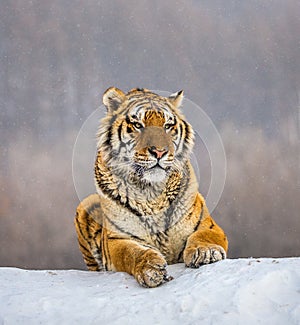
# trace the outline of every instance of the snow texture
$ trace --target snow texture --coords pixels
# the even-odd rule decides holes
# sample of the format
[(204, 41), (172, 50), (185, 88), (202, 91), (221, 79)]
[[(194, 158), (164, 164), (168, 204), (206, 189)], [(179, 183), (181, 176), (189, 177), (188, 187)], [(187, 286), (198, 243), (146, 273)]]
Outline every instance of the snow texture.
[(101, 273), (71, 270), (61, 271), (35, 271), (12, 268), (0, 268), (0, 324), (190, 324), (246, 324), (300, 324), (300, 258), (285, 258), (283, 259), (247, 259), (227, 260), (195, 269), (186, 268), (182, 263), (167, 267), (174, 280), (154, 289), (146, 289), (139, 286), (134, 278), (124, 273), (105, 272)]

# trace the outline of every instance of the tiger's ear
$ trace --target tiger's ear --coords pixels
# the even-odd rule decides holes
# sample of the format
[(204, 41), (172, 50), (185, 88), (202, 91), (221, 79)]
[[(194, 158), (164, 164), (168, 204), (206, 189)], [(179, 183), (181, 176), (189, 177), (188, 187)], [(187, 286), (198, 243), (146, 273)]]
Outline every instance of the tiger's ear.
[(179, 108), (181, 106), (184, 95), (184, 93), (182, 89), (181, 91), (179, 91), (175, 93), (170, 95), (169, 98), (170, 102), (177, 108)]
[(119, 108), (119, 107), (124, 101), (126, 97), (124, 93), (119, 89), (114, 87), (110, 87), (104, 92), (103, 97), (103, 103), (106, 107), (108, 112), (112, 112), (111, 113)]

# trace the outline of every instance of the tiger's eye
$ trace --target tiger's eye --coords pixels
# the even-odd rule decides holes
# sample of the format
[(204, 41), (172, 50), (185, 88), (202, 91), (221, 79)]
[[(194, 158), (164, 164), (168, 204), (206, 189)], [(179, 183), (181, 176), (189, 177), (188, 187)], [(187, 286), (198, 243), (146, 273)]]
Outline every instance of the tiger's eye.
[(142, 124), (138, 122), (134, 122), (133, 124), (136, 129), (140, 129), (144, 127), (143, 126)]
[(165, 126), (164, 126), (166, 130), (170, 129), (172, 126), (172, 124), (165, 124)]

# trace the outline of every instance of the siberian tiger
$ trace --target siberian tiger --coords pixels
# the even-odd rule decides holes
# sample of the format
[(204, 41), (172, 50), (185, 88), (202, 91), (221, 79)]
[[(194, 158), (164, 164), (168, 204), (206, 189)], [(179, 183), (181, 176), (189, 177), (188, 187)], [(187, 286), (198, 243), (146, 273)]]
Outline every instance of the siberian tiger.
[(97, 193), (89, 196), (79, 204), (75, 219), (75, 225), (78, 237), (79, 246), (88, 269), (94, 271), (106, 270), (127, 272), (135, 277), (139, 284), (145, 287), (156, 287), (173, 278), (167, 274), (166, 264), (184, 262), (187, 267), (194, 268), (226, 258), (228, 244), (226, 236), (210, 215), (203, 198), (199, 192), (196, 178), (189, 159), (193, 147), (194, 139), (192, 127), (185, 119), (180, 110), (183, 97), (182, 90), (168, 97), (163, 97), (145, 89), (132, 89), (126, 94), (117, 88), (111, 87), (103, 94), (103, 102), (108, 112), (101, 122), (98, 134), (97, 155), (95, 163), (95, 181)]

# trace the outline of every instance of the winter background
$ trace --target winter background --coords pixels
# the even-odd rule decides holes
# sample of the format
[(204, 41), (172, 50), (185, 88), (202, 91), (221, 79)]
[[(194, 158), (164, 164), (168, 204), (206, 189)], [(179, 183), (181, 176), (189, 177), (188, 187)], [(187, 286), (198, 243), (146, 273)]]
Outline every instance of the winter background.
[[(107, 320), (114, 311), (107, 307), (113, 298), (112, 289), (134, 303), (128, 314), (139, 315), (147, 322), (137, 298), (143, 298), (150, 321), (155, 321), (154, 315), (165, 315), (167, 320), (181, 321), (182, 314), (216, 323), (221, 319), (238, 324), (239, 316), (256, 309), (258, 316), (248, 323), (272, 317), (273, 323), (300, 323), (299, 308), (299, 259), (274, 259), (299, 255), (300, 247), (300, 140), (300, 4), (298, 0), (204, 1), (130, 1), (63, 0), (43, 1), (2, 0), (0, 7), (0, 267), (0, 323), (31, 320), (46, 321), (47, 315), (58, 322), (73, 309), (73, 321), (80, 321), (80, 305), (76, 305), (74, 293), (84, 299), (94, 297), (95, 301), (85, 300), (87, 310), (101, 306)], [(212, 119), (224, 143), (227, 161), (227, 177), (222, 197), (212, 215), (227, 233), (230, 245), (229, 258), (268, 257), (272, 259), (229, 260), (197, 270), (187, 270), (181, 265), (171, 266), (171, 270), (178, 278), (156, 290), (144, 291), (136, 286), (134, 280), (124, 274), (87, 274), (77, 245), (73, 219), (78, 200), (72, 177), (72, 151), (78, 131), (84, 122), (101, 104), (102, 93), (112, 84), (125, 91), (137, 86), (174, 92), (183, 88), (187, 98), (198, 104)], [(200, 190), (206, 196), (211, 172), (207, 154), (204, 150), (197, 155), (202, 169)], [(150, 299), (161, 298), (161, 305), (150, 306)], [(126, 301), (117, 300), (116, 310), (124, 308)], [(14, 268), (50, 270), (56, 271), (26, 271)], [(17, 320), (10, 315), (22, 314)], [(57, 271), (75, 269), (79, 271)], [(45, 287), (49, 293), (45, 298)]]

